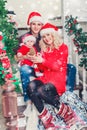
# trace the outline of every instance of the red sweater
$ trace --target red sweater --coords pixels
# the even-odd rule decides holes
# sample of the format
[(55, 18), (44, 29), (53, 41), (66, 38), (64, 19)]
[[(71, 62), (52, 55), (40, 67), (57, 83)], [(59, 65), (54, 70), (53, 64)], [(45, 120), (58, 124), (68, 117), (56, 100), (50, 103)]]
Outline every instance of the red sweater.
[(44, 59), (44, 62), (42, 64), (38, 64), (39, 69), (43, 71), (43, 76), (39, 77), (38, 79), (39, 79), (45, 83), (51, 83), (55, 86), (57, 91), (59, 95), (62, 95), (66, 90), (66, 77), (67, 65), (68, 49), (67, 45), (63, 44), (57, 49), (55, 49), (51, 52), (44, 52), (42, 55)]
[[(21, 55), (25, 55), (30, 51), (30, 47), (29, 49), (26, 45), (22, 45), (18, 50), (17, 53), (19, 53), (19, 52), (23, 54)], [(23, 65), (28, 64), (26, 65), (32, 66), (33, 64), (33, 62), (28, 59), (25, 59), (21, 61), (21, 65)], [(36, 51), (35, 47), (33, 47), (35, 51), (36, 53)]]

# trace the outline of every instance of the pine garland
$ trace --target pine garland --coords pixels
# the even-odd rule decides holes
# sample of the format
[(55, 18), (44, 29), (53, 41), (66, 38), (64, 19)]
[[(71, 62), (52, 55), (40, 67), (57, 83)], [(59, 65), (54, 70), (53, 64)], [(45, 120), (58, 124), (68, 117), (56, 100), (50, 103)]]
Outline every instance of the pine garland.
[(87, 32), (83, 32), (83, 30), (80, 25), (78, 21), (77, 22), (77, 17), (73, 18), (71, 14), (70, 16), (66, 16), (65, 21), (65, 28), (68, 35), (69, 36), (73, 36), (73, 39), (72, 39), (75, 46), (77, 50), (76, 52), (77, 52), (79, 56), (80, 54), (80, 61), (79, 65), (80, 67), (84, 67), (87, 72)]

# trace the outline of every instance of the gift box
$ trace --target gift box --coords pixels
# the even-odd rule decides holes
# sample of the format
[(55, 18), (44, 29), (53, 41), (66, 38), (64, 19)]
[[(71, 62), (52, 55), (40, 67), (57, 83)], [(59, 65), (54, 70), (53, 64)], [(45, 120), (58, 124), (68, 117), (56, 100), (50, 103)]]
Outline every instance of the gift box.
[(18, 116), (17, 115), (17, 93), (14, 91), (10, 92), (3, 92), (2, 95), (2, 106), (3, 116), (7, 118), (10, 117)]

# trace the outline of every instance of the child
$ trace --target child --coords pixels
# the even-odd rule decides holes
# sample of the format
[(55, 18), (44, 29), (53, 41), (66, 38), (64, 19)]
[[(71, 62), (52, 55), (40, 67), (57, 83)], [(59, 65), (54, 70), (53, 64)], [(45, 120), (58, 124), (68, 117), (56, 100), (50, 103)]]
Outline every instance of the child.
[[(37, 55), (37, 52), (34, 46), (34, 45), (36, 41), (36, 39), (33, 35), (27, 34), (22, 38), (22, 42), (24, 43), (21, 43), (19, 49), (17, 51), (17, 57), (16, 55), (17, 59), (18, 63), (19, 61), (18, 65), (19, 63), (20, 70), (23, 69), (26, 71), (22, 71), (25, 73), (21, 73), (21, 70), (20, 72), (21, 76), (27, 77), (27, 81), (25, 78), (22, 82), (22, 83), (23, 85), (22, 86), (23, 90), (24, 100), (25, 102), (29, 100), (29, 98), (26, 91), (27, 91), (27, 87), (29, 86), (27, 86), (29, 83), (27, 82), (29, 82), (34, 79), (37, 75), (38, 72), (39, 74), (39, 71), (37, 67), (35, 69), (35, 63), (34, 63), (28, 59), (28, 55)], [(27, 84), (23, 84), (23, 83), (27, 83), (28, 84), (26, 85)], [(28, 68), (25, 67), (26, 65), (27, 67)], [(29, 75), (26, 74), (29, 73)], [(22, 69), (21, 67), (22, 65)], [(29, 77), (30, 75), (30, 79)]]
[(37, 53), (35, 48), (34, 45), (36, 41), (36, 39), (33, 35), (27, 34), (27, 35), (23, 37), (22, 41), (24, 42), (22, 43), (21, 44), (21, 45), (19, 49), (17, 51), (17, 58), (19, 62), (19, 64), (20, 66), (25, 65), (25, 64), (33, 67), (33, 62), (28, 59), (27, 56), (28, 55), (36, 55), (36, 53)]
[(19, 66), (27, 65), (33, 67), (35, 72), (35, 74), (34, 75), (38, 77), (38, 76), (42, 76), (42, 74), (38, 69), (37, 65), (31, 61), (26, 57), (29, 55), (37, 55), (37, 52), (34, 46), (35, 42), (36, 42), (36, 38), (32, 35), (30, 34), (26, 34), (22, 39), (23, 43), (21, 43), (20, 47), (17, 52), (17, 58), (19, 62)]

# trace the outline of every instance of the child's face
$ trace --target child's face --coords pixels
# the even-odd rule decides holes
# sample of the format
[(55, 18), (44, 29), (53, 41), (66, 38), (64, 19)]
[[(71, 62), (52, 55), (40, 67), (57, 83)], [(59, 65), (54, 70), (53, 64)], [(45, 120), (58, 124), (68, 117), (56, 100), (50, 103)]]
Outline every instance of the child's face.
[(26, 46), (30, 48), (36, 43), (34, 41), (30, 40), (29, 40), (24, 44), (28, 45)]

